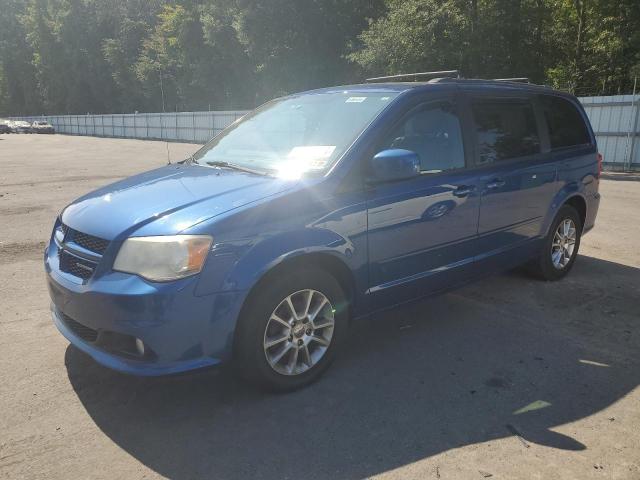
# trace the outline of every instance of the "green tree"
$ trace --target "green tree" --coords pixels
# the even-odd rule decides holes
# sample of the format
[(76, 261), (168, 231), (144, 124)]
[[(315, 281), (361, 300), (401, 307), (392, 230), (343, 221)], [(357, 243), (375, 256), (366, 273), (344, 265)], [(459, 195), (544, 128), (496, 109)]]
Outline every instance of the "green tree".
[(230, 9), (210, 5), (203, 7), (196, 5), (166, 5), (158, 16), (158, 22), (153, 32), (144, 40), (141, 53), (135, 67), (139, 79), (143, 84), (147, 95), (154, 98), (164, 95), (166, 109), (176, 109), (235, 108), (254, 104), (245, 86), (252, 84), (251, 69), (233, 24), (235, 17)]
[(317, 87), (361, 81), (364, 76), (456, 68), (468, 77), (498, 77), (523, 76), (580, 94), (629, 93), (635, 76), (640, 74), (640, 2), (636, 0), (181, 0), (0, 0), (0, 115), (16, 114), (157, 111), (164, 105), (166, 110), (250, 108), (272, 97)]
[(631, 91), (634, 75), (640, 62), (640, 3), (634, 0), (560, 0), (555, 3), (555, 21), (553, 25), (553, 35), (556, 40), (555, 49), (557, 53), (554, 64), (548, 69), (548, 79), (554, 86), (567, 89), (579, 95), (612, 94)]
[(547, 49), (545, 38), (549, 16), (547, 7), (542, 0), (407, 0), (389, 0), (387, 14), (370, 25), (361, 35), (363, 48), (351, 54), (350, 58), (372, 74), (458, 69), (468, 76), (495, 77), (528, 76), (541, 82), (544, 76), (544, 53)]
[(104, 6), (110, 10), (105, 16), (111, 15), (113, 26), (113, 34), (102, 41), (102, 51), (105, 59), (109, 66), (110, 73), (117, 87), (116, 96), (112, 99), (114, 107), (126, 112), (151, 110), (159, 108), (153, 102), (153, 97), (149, 98), (145, 93), (143, 87), (133, 67), (139, 58), (143, 43), (153, 30), (157, 16), (164, 2), (160, 1), (136, 0), (130, 0), (125, 2), (116, 1)]
[(26, 40), (26, 33), (21, 20), (25, 12), (24, 2), (20, 0), (2, 0), (0, 16), (0, 114), (15, 114), (41, 112), (42, 108), (42, 100), (36, 80), (37, 70), (32, 62), (33, 54), (31, 47)]
[(349, 58), (361, 65), (370, 74), (395, 74), (428, 70), (462, 69), (464, 65), (465, 47), (468, 43), (469, 19), (465, 14), (463, 2), (456, 0), (441, 1), (437, 0), (389, 0), (387, 15), (371, 23), (361, 36), (364, 48), (351, 54)]
[(358, 68), (346, 58), (351, 44), (367, 24), (367, 17), (376, 15), (381, 8), (382, 2), (367, 0), (313, 0), (302, 2), (298, 0), (237, 0), (239, 34), (256, 74), (256, 92), (259, 102), (280, 95), (301, 90), (359, 80)]

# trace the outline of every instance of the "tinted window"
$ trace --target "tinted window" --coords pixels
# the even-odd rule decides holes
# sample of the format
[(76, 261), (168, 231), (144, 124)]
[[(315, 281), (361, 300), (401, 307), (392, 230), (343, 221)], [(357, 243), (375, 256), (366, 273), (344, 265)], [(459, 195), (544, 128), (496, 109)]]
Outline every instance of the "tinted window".
[(381, 148), (404, 149), (417, 153), (420, 158), (421, 171), (430, 172), (437, 172), (465, 167), (464, 151), (460, 123), (453, 106), (448, 103), (424, 108), (413, 113), (398, 126)]
[(541, 96), (541, 104), (549, 131), (551, 148), (559, 148), (587, 144), (591, 144), (591, 139), (584, 121), (578, 110), (571, 102), (559, 97), (545, 96)]
[(540, 142), (537, 130), (535, 118), (532, 106), (528, 102), (514, 101), (479, 101), (473, 103), (473, 111), (476, 127), (477, 139), (479, 147), (479, 163), (488, 163), (538, 153), (540, 149)]

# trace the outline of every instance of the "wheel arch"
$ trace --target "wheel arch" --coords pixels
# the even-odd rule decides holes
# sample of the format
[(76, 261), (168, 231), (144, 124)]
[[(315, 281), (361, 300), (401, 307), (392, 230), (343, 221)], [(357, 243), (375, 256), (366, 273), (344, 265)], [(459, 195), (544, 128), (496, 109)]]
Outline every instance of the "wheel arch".
[[(355, 277), (353, 273), (346, 263), (335, 254), (327, 251), (320, 251), (288, 256), (272, 266), (260, 276), (250, 288), (245, 297), (238, 316), (238, 322), (242, 318), (244, 313), (249, 306), (255, 293), (272, 278), (277, 275), (286, 274), (287, 271), (294, 270), (298, 268), (311, 266), (324, 271), (328, 273), (334, 277), (341, 287), (347, 299), (348, 315), (349, 319), (353, 318), (355, 310), (356, 288)], [(239, 330), (236, 325), (234, 336), (233, 351), (237, 350), (236, 345)]]
[(581, 195), (577, 194), (568, 198), (561, 206), (569, 205), (576, 209), (579, 215), (581, 223), (581, 228), (584, 228), (586, 218), (587, 208), (586, 201)]
[(577, 189), (576, 185), (569, 185), (557, 193), (552, 202), (540, 233), (542, 237), (545, 237), (548, 233), (555, 218), (561, 208), (565, 205), (569, 205), (577, 210), (583, 227), (586, 219), (587, 211), (587, 203), (583, 193)]
[(311, 266), (324, 271), (333, 276), (340, 285), (347, 298), (349, 306), (349, 313), (353, 314), (353, 309), (355, 297), (355, 278), (353, 273), (346, 263), (333, 253), (318, 251), (288, 256), (277, 263), (264, 272), (251, 287), (246, 296), (245, 305), (249, 302), (253, 294), (273, 276), (282, 274), (289, 270), (294, 270), (298, 268)]

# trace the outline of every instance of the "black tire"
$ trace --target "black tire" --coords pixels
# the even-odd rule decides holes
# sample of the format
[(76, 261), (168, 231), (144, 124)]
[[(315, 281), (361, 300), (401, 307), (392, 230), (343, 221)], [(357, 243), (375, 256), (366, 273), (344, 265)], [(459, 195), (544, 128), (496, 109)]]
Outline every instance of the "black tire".
[[(337, 280), (326, 271), (313, 267), (305, 267), (293, 269), (281, 269), (262, 282), (251, 295), (241, 313), (235, 338), (234, 353), (234, 363), (243, 377), (262, 388), (272, 391), (283, 392), (299, 389), (317, 380), (330, 365), (348, 332), (348, 309), (346, 295)], [(314, 365), (304, 372), (294, 375), (287, 375), (277, 372), (269, 363), (266, 357), (264, 346), (265, 331), (272, 313), (287, 296), (305, 289), (315, 290), (323, 294), (335, 309), (333, 333), (331, 341), (324, 354)]]
[[(560, 280), (569, 273), (576, 259), (580, 244), (582, 229), (582, 223), (579, 215), (576, 209), (569, 205), (564, 205), (560, 209), (555, 218), (544, 241), (538, 257), (530, 265), (530, 271), (537, 277), (543, 280), (550, 281)], [(569, 261), (562, 268), (557, 268), (554, 264), (551, 256), (552, 246), (556, 232), (561, 223), (567, 220), (571, 220), (575, 225), (576, 232), (575, 245)]]

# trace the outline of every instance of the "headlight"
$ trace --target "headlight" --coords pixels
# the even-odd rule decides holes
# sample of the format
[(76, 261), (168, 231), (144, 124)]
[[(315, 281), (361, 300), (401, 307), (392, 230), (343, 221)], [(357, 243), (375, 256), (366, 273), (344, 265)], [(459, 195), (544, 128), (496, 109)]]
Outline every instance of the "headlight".
[(212, 241), (211, 236), (177, 235), (171, 236), (133, 237), (126, 240), (123, 244), (116, 258), (113, 269), (118, 271), (135, 274), (153, 281), (168, 281), (186, 277), (200, 272), (203, 266)]

